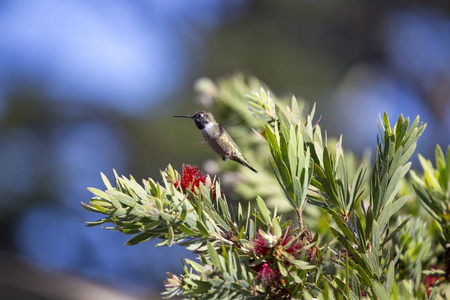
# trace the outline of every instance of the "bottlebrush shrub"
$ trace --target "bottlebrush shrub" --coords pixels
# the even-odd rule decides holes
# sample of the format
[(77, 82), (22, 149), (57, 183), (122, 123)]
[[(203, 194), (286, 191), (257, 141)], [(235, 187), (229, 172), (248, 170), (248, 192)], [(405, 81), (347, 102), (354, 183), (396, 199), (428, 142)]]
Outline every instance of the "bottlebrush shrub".
[[(140, 184), (132, 177), (128, 178), (115, 174), (116, 181), (114, 187), (102, 173), (106, 190), (88, 188), (95, 196), (83, 208), (105, 216), (98, 221), (88, 222), (86, 226), (109, 225), (105, 228), (133, 235), (126, 245), (132, 245), (154, 239), (160, 240), (157, 246), (181, 245), (198, 254), (197, 260), (184, 259), (184, 274), (167, 274), (164, 296), (181, 296), (194, 299), (362, 299), (420, 299), (445, 297), (450, 264), (449, 211), (450, 149), (446, 157), (437, 149), (437, 170), (421, 157), (425, 172), (424, 178), (413, 173), (414, 188), (427, 212), (437, 220), (442, 234), (439, 238), (440, 249), (434, 246), (437, 239), (427, 233), (431, 218), (408, 215), (408, 200), (415, 195), (400, 196), (400, 184), (410, 185), (406, 177), (411, 165), (409, 161), (426, 126), (416, 118), (413, 122), (400, 116), (392, 126), (386, 113), (380, 118), (375, 161), (371, 167), (365, 161), (358, 163), (343, 147), (342, 138), (333, 143), (323, 134), (313, 107), (308, 115), (303, 112), (304, 102), (293, 97), (288, 101), (276, 97), (255, 78), (246, 79), (239, 75), (216, 83), (204, 78), (197, 86), (205, 103), (214, 103), (222, 113), (240, 117), (240, 125), (230, 129), (253, 127), (255, 133), (241, 147), (250, 158), (256, 149), (264, 161), (255, 159), (260, 174), (254, 174), (236, 164), (237, 171), (224, 170), (236, 177), (236, 196), (246, 183), (250, 186), (244, 193), (253, 193), (254, 202), (232, 203), (222, 191), (219, 179), (203, 173), (198, 167), (183, 165), (181, 174), (170, 165), (163, 171), (159, 182), (151, 178)], [(266, 204), (257, 191), (289, 204), (288, 217), (283, 218), (275, 207)], [(325, 221), (304, 217), (306, 212), (321, 209)], [(281, 188), (282, 196), (266, 191), (275, 189), (277, 185)], [(320, 235), (311, 228), (330, 233)], [(438, 267), (427, 271), (432, 263)], [(427, 235), (426, 245), (420, 242)]]

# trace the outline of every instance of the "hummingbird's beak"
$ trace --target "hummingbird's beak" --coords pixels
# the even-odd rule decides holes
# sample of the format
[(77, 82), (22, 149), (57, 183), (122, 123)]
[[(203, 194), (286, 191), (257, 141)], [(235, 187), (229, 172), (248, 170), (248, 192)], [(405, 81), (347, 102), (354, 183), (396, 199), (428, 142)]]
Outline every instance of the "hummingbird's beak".
[(172, 116), (175, 117), (188, 118), (192, 118), (195, 116), (193, 115), (174, 115), (176, 116)]

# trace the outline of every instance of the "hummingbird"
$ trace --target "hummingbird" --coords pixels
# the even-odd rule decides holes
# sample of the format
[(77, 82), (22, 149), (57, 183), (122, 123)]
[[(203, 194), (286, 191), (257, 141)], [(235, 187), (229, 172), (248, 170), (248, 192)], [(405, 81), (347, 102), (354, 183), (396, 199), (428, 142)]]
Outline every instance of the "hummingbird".
[(237, 162), (247, 167), (257, 174), (259, 172), (252, 167), (236, 144), (222, 125), (218, 124), (213, 115), (207, 111), (198, 111), (193, 115), (178, 115), (173, 117), (189, 118), (193, 119), (198, 129), (201, 130), (203, 136), (207, 143), (221, 158), (223, 160), (229, 159)]

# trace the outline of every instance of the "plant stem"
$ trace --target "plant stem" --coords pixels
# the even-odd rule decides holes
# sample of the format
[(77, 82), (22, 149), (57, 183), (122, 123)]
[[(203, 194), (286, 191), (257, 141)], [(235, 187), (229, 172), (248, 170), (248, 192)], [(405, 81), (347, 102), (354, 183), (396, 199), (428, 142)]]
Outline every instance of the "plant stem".
[(303, 224), (302, 213), (302, 209), (298, 208), (296, 210), (298, 216), (299, 226), (300, 229), (303, 229)]

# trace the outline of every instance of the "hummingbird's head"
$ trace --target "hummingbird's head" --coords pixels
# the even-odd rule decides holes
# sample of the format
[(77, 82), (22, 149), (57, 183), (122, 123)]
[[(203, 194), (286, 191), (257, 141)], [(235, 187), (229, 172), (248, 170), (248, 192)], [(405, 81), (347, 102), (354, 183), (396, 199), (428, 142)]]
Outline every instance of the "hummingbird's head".
[(201, 130), (205, 128), (209, 123), (215, 123), (216, 121), (214, 117), (210, 112), (206, 111), (199, 111), (194, 114), (195, 115), (188, 116), (190, 115), (176, 116), (173, 117), (180, 117), (189, 118), (193, 119), (197, 127)]

